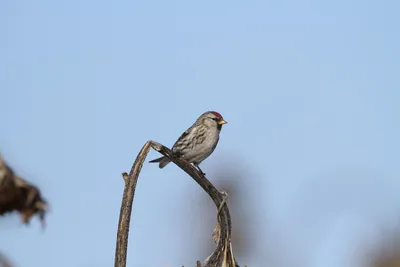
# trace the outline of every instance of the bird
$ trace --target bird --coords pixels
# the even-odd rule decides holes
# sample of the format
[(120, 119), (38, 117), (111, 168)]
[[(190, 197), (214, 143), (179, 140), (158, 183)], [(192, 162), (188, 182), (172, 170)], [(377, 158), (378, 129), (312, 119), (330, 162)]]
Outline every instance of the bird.
[[(227, 123), (223, 118), (221, 114), (215, 111), (206, 111), (194, 122), (194, 124), (190, 127), (180, 136), (171, 149), (174, 154), (179, 157), (184, 159), (188, 162), (193, 164), (204, 176), (205, 174), (199, 167), (200, 163), (210, 156), (215, 149), (218, 143), (222, 125)], [(149, 163), (159, 163), (159, 168), (164, 168), (171, 160), (165, 156), (149, 161)]]

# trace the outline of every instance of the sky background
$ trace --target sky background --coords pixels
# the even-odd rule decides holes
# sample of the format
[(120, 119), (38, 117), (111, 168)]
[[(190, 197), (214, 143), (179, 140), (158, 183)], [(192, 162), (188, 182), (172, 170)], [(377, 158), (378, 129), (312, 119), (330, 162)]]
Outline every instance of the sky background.
[[(0, 250), (21, 267), (113, 267), (117, 226), (123, 188), (122, 172), (129, 171), (138, 152), (147, 140), (155, 140), (170, 147), (204, 110), (217, 110), (228, 120), (215, 153), (202, 164), (202, 168), (217, 188), (228, 192), (234, 232), (233, 248), (240, 265), (252, 267), (366, 267), (365, 258), (400, 226), (399, 138), (400, 134), (400, 68), (399, 1), (338, 0), (334, 1), (293, 0), (273, 1), (44, 1), (6, 1), (0, 1), (0, 112), (2, 127), (0, 134), (0, 152), (17, 173), (39, 187), (51, 206), (44, 231), (36, 218), (26, 228), (15, 214), (0, 219)], [(214, 204), (192, 179), (172, 164), (161, 171), (156, 165), (146, 163), (139, 178), (132, 216), (128, 253), (128, 266), (144, 267), (163, 266), (193, 266), (198, 259), (202, 261), (215, 249), (211, 234), (216, 222)], [(160, 156), (151, 150), (147, 160)]]

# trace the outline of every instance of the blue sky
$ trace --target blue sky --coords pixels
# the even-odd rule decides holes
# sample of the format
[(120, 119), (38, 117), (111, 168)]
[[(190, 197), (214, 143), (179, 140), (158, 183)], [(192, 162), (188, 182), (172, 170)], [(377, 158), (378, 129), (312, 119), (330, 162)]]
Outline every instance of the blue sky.
[[(1, 1), (0, 6), (0, 77), (2, 130), (0, 134), (0, 151), (7, 161), (19, 174), (38, 186), (51, 205), (44, 232), (35, 219), (29, 227), (22, 226), (16, 215), (0, 219), (0, 250), (22, 267), (112, 266), (123, 183), (120, 173), (129, 170), (139, 150), (150, 138), (169, 146), (205, 110), (217, 110), (229, 123), (223, 129), (220, 142), (214, 154), (202, 164), (202, 168), (219, 189), (228, 191), (233, 223), (235, 255), (242, 266), (351, 267), (360, 266), (366, 253), (381, 241), (383, 233), (398, 226), (400, 205), (399, 156), (400, 47), (398, 1), (296, 1), (292, 0), (280, 1), (45, 1)], [(193, 266), (197, 259), (204, 260), (213, 250), (211, 233), (215, 223), (213, 203), (186, 174), (173, 165), (161, 170), (151, 164), (145, 164), (138, 183), (131, 224), (128, 266)], [(159, 156), (152, 150), (148, 159)]]

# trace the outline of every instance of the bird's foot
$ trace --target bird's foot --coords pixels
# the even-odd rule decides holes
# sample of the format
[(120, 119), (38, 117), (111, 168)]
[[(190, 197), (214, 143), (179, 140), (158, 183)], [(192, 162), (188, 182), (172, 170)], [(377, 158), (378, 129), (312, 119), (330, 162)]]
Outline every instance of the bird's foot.
[(218, 209), (218, 210), (217, 217), (221, 211), (223, 206), (225, 205), (228, 198), (228, 193), (224, 191), (221, 191), (220, 194), (222, 195), (223, 199)]
[(193, 164), (196, 168), (201, 174), (203, 176), (207, 175), (205, 174), (207, 173), (204, 173), (198, 165), (194, 164)]

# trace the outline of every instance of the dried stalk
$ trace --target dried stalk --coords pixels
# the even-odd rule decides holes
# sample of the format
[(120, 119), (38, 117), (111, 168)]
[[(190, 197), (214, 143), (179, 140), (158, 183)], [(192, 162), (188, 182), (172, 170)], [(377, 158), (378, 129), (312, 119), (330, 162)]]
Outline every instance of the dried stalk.
[[(239, 267), (237, 264), (233, 255), (231, 240), (231, 221), (228, 207), (225, 201), (227, 197), (215, 188), (208, 179), (190, 164), (183, 159), (179, 158), (173, 154), (171, 150), (164, 146), (154, 141), (147, 141), (139, 153), (133, 165), (129, 174), (125, 173), (122, 174), (125, 182), (125, 186), (122, 200), (117, 237), (117, 241), (115, 259), (115, 267), (126, 267), (127, 250), (130, 218), (131, 217), (132, 205), (138, 177), (144, 161), (149, 151), (150, 147), (167, 157), (179, 167), (188, 174), (207, 192), (214, 202), (217, 208), (217, 213), (218, 221), (217, 226), (213, 233), (215, 239), (217, 244), (217, 247), (213, 254), (206, 259), (204, 267)], [(196, 265), (201, 266), (199, 260)]]
[(119, 222), (117, 235), (117, 239), (115, 259), (115, 267), (126, 267), (127, 251), (129, 230), (132, 207), (133, 200), (137, 182), (139, 174), (150, 148), (150, 142), (146, 142), (146, 143), (141, 150), (138, 155), (130, 171), (129, 176), (126, 172), (122, 173), (125, 182), (125, 186), (121, 205)]

